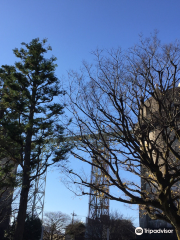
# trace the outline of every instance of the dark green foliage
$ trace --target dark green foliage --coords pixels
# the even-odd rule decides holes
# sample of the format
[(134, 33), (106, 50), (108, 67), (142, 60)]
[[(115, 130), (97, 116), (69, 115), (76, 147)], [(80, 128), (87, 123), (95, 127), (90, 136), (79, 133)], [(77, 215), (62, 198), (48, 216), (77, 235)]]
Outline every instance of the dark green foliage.
[(133, 225), (129, 220), (123, 219), (113, 219), (111, 220), (110, 229), (110, 237), (111, 239), (115, 239), (124, 240), (132, 239), (136, 237), (135, 233), (135, 229)]
[(41, 236), (42, 224), (40, 219), (39, 218), (35, 218), (27, 216), (25, 224), (23, 239), (24, 240), (39, 240)]
[(82, 223), (77, 221), (77, 222), (72, 223), (74, 224), (69, 224), (66, 228), (66, 234), (67, 234), (74, 237), (75, 240), (82, 239), (84, 238), (86, 229), (85, 225)]
[(115, 211), (115, 212), (110, 214), (109, 218), (105, 217), (105, 218), (98, 219), (94, 220), (92, 219), (88, 219), (88, 223), (86, 227), (86, 238), (99, 240), (106, 239), (107, 235), (107, 229), (109, 229), (109, 239), (125, 240), (134, 239), (136, 238), (135, 231), (135, 227), (133, 226), (132, 219), (124, 219), (122, 215)]
[[(39, 240), (41, 236), (42, 226), (41, 220), (37, 217), (33, 217), (28, 215), (26, 217), (25, 225), (24, 229), (23, 240)], [(12, 226), (9, 228), (9, 232), (5, 234), (5, 239), (9, 240), (13, 239), (15, 230), (15, 226), (16, 222), (13, 222)]]
[[(53, 62), (57, 59), (53, 57), (48, 60), (43, 57), (43, 54), (48, 51), (41, 46), (47, 42), (43, 39), (43, 44), (39, 42), (39, 39), (33, 39), (30, 44), (21, 43), (28, 49), (26, 50), (22, 48), (13, 50), (16, 56), (21, 59), (21, 62), (16, 62), (14, 66), (3, 65), (0, 71), (0, 82), (2, 87), (0, 91), (1, 96), (0, 109), (4, 109), (4, 115), (0, 122), (8, 138), (2, 137), (3, 142), (0, 147), (4, 151), (0, 151), (0, 158), (5, 156), (7, 152), (19, 163), (23, 162), (22, 154), (25, 152), (25, 138), (27, 131), (31, 129), (32, 135), (39, 136), (31, 143), (32, 149), (32, 155), (31, 166), (37, 165), (37, 158), (41, 152), (41, 148), (45, 143), (48, 144), (49, 140), (57, 136), (61, 144), (63, 140), (63, 132), (64, 128), (60, 125), (51, 117), (61, 115), (63, 112), (64, 104), (50, 103), (53, 99), (54, 96), (58, 96), (60, 94), (65, 94), (65, 90), (60, 90), (59, 81), (55, 75), (54, 72), (57, 65)], [(57, 162), (60, 158), (64, 158), (64, 154), (69, 151), (68, 145), (60, 144), (64, 146), (58, 149), (50, 145), (51, 153), (54, 152), (53, 162)], [(33, 119), (29, 120), (30, 108), (33, 112)], [(35, 117), (34, 113), (45, 114), (45, 116), (39, 117)], [(11, 142), (12, 149), (7, 148)], [(48, 50), (52, 49), (49, 46)]]
[[(67, 160), (66, 155), (72, 147), (66, 142), (64, 142), (64, 127), (59, 124), (59, 118), (63, 113), (64, 103), (59, 104), (52, 102), (55, 96), (64, 95), (65, 91), (61, 88), (59, 80), (55, 75), (55, 68), (58, 66), (54, 63), (56, 60), (55, 56), (48, 59), (44, 58), (44, 54), (52, 47), (43, 48), (47, 41), (45, 38), (41, 43), (37, 38), (32, 40), (29, 44), (21, 43), (26, 48), (16, 49), (12, 50), (16, 56), (21, 61), (15, 62), (15, 66), (3, 65), (0, 69), (0, 159), (6, 157), (10, 157), (14, 165), (21, 165), (21, 171), (20, 173), (22, 185), (21, 197), (18, 216), (17, 227), (17, 233), (15, 233), (15, 240), (22, 240), (22, 235), (26, 212), (28, 195), (31, 183), (36, 177), (44, 173), (48, 166), (63, 160)], [(52, 139), (58, 139), (58, 147), (53, 143)]]

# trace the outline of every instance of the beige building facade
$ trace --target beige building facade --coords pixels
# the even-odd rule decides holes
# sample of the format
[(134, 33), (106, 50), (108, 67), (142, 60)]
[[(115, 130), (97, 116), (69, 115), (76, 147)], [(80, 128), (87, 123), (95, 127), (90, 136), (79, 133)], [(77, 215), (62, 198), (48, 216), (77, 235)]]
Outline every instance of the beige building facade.
[[(141, 124), (140, 130), (143, 125), (147, 135), (147, 127), (148, 129), (148, 137), (145, 137), (144, 145), (147, 151), (151, 149), (151, 144), (157, 147), (164, 157), (167, 152), (167, 147), (163, 139), (162, 134), (163, 122), (161, 125), (161, 121), (167, 117), (167, 112), (165, 113), (159, 106), (158, 101), (156, 101), (155, 97), (151, 97), (145, 101), (142, 105), (140, 112)], [(166, 110), (166, 106), (169, 106), (169, 109), (174, 111), (176, 105), (176, 111), (180, 102), (180, 87), (175, 88), (175, 92), (171, 92), (174, 91), (170, 89), (166, 96), (161, 96), (160, 91), (157, 86), (156, 91), (157, 96), (161, 99), (164, 104)], [(160, 220), (152, 220), (147, 213), (146, 215), (144, 210), (140, 208), (139, 213), (139, 217), (140, 227), (145, 228), (171, 228), (172, 226), (168, 223), (164, 221)], [(141, 190), (145, 192), (149, 197), (153, 196), (153, 192), (157, 192), (157, 189), (153, 188), (147, 181), (141, 178)], [(152, 150), (150, 154), (153, 158), (154, 163), (158, 164), (159, 168), (164, 176), (165, 173), (165, 167), (163, 164), (164, 162), (161, 156), (157, 156), (157, 151)], [(141, 165), (141, 172), (142, 176), (146, 177), (152, 175), (148, 170), (148, 169)], [(169, 135), (169, 140), (173, 140), (175, 135), (171, 129), (167, 127), (167, 131)], [(180, 147), (180, 143), (177, 138), (172, 145), (176, 151)], [(176, 161), (174, 156), (170, 153), (168, 156), (169, 162), (173, 162)], [(180, 188), (180, 183), (178, 183), (171, 189), (177, 189), (178, 192)], [(156, 181), (153, 181), (154, 185), (158, 188)], [(163, 115), (158, 116), (159, 112)], [(140, 134), (142, 140), (142, 131)]]

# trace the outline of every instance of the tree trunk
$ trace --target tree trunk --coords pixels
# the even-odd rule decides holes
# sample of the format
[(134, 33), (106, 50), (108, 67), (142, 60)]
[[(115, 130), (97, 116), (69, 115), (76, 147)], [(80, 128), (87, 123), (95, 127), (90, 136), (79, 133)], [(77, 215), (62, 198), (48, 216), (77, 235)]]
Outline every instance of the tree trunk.
[(20, 202), (18, 215), (17, 219), (16, 228), (14, 236), (14, 240), (22, 240), (23, 238), (24, 228), (25, 224), (26, 214), (28, 198), (29, 188), (30, 188), (29, 175), (26, 173), (24, 173), (23, 176), (23, 183), (20, 198)]
[(25, 151), (25, 157), (23, 173), (23, 178), (21, 194), (20, 198), (20, 202), (17, 220), (14, 237), (14, 240), (22, 240), (23, 238), (24, 229), (25, 223), (27, 206), (29, 189), (30, 189), (30, 178), (29, 174), (30, 170), (30, 159), (31, 141), (31, 137), (30, 130), (27, 135)]
[[(31, 146), (32, 128), (30, 128), (27, 133), (26, 143), (25, 150), (25, 157), (23, 173), (23, 177), (22, 188), (21, 192), (19, 210), (17, 220), (14, 237), (14, 240), (22, 240), (23, 238), (24, 229), (25, 223), (27, 206), (29, 189), (30, 189), (30, 175), (29, 177), (30, 169), (30, 160)], [(31, 114), (30, 112), (30, 116), (31, 118)]]
[(14, 240), (22, 240), (23, 238), (24, 229), (25, 223), (27, 206), (29, 189), (30, 187), (30, 178), (29, 174), (31, 169), (30, 170), (30, 165), (31, 145), (32, 132), (33, 124), (33, 119), (35, 106), (36, 86), (35, 81), (33, 84), (32, 98), (32, 102), (33, 102), (30, 109), (29, 120), (30, 127), (28, 128), (27, 133), (25, 151), (24, 167), (23, 172), (23, 180), (21, 193), (19, 209), (18, 215), (16, 228), (15, 229)]
[(180, 226), (176, 227), (175, 229), (177, 237), (178, 240), (180, 240)]

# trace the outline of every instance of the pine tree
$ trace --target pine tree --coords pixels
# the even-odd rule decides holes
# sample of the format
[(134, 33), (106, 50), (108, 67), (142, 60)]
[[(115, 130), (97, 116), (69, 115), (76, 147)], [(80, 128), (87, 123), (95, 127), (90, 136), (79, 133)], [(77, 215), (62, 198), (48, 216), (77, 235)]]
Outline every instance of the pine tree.
[[(1, 88), (0, 93), (1, 95), (0, 108), (3, 112), (0, 117), (0, 124), (4, 134), (0, 138), (0, 159), (7, 154), (15, 164), (21, 165), (22, 185), (19, 208), (15, 230), (14, 240), (22, 240), (27, 208), (28, 194), (32, 181), (38, 176), (44, 173), (47, 167), (61, 161), (67, 161), (67, 154), (72, 147), (64, 141), (64, 127), (58, 123), (58, 117), (64, 113), (65, 104), (52, 103), (54, 96), (65, 95), (65, 91), (61, 89), (59, 80), (55, 75), (56, 64), (53, 63), (57, 60), (54, 56), (49, 59), (45, 59), (44, 55), (48, 50), (52, 50), (50, 46), (43, 48), (47, 41), (45, 38), (41, 43), (37, 37), (28, 44), (22, 43), (25, 47), (18, 50), (17, 48), (13, 50), (14, 54), (21, 60), (19, 62), (15, 62), (15, 66), (3, 65), (0, 70)], [(59, 148), (51, 143), (54, 138), (58, 139)], [(46, 150), (44, 150), (46, 145)], [(43, 148), (43, 157), (42, 155)]]

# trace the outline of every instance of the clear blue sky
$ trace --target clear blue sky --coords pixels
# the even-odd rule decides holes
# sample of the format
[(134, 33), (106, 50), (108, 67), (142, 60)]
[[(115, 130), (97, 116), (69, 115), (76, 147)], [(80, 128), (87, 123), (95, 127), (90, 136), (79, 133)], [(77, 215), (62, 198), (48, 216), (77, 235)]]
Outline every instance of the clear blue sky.
[[(26, 0), (11, 0), (5, 1), (1, 1), (0, 14), (0, 36), (0, 65), (7, 64), (12, 65), (16, 60), (12, 51), (15, 47), (19, 48), (21, 42), (29, 42), (34, 38), (48, 38), (48, 42), (52, 47), (52, 51), (45, 57), (50, 57), (52, 54), (57, 57), (57, 68), (56, 75), (60, 78), (62, 75), (67, 76), (67, 70), (72, 69), (77, 70), (80, 68), (82, 60), (92, 61), (92, 56), (90, 52), (98, 47), (107, 49), (121, 47), (126, 49), (138, 42), (138, 34), (142, 33), (149, 38), (151, 32), (155, 29), (159, 30), (159, 38), (164, 42), (170, 42), (180, 37), (180, 31), (179, 27), (180, 19), (180, 0), (171, 1), (167, 0), (160, 1), (152, 0), (130, 0), (126, 1), (118, 0)], [(67, 190), (60, 181), (61, 176), (57, 170), (53, 172), (48, 172), (46, 188), (45, 205), (44, 211), (61, 211), (68, 214), (75, 212), (83, 221), (88, 213), (88, 198), (84, 197), (80, 200), (78, 197), (74, 198), (74, 194)], [(135, 217), (134, 225), (139, 226), (138, 217), (138, 210), (134, 211), (120, 203), (110, 202), (110, 209), (116, 209), (126, 216), (131, 216)]]

